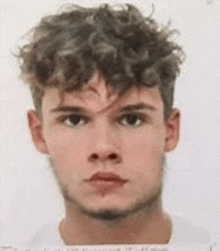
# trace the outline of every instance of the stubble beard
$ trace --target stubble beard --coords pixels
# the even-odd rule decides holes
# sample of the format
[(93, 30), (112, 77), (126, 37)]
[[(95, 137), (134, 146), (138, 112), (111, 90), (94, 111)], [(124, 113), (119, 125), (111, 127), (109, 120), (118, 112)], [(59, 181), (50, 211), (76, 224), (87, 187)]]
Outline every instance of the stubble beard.
[[(163, 184), (163, 177), (159, 187), (158, 187), (147, 196), (133, 204), (129, 209), (120, 210), (116, 209), (106, 209), (94, 210), (90, 209), (85, 206), (71, 194), (67, 186), (63, 185), (60, 180), (54, 167), (53, 162), (51, 158), (49, 158), (50, 167), (52, 168), (53, 173), (55, 177), (60, 190), (66, 203), (70, 204), (74, 206), (74, 208), (77, 208), (79, 212), (93, 219), (101, 220), (106, 221), (113, 221), (123, 219), (133, 215), (137, 213), (143, 212), (147, 213), (158, 204), (158, 201), (160, 204), (161, 199)], [(164, 155), (163, 155), (161, 159), (161, 168), (162, 176), (165, 176), (164, 175), (164, 171), (166, 164), (166, 159)]]

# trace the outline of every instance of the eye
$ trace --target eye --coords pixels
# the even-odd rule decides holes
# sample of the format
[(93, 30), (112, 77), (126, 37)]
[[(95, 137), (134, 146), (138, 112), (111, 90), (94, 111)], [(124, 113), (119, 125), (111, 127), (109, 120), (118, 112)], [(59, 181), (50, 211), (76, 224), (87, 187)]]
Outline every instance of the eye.
[(145, 118), (139, 114), (126, 114), (128, 115), (124, 115), (121, 119), (121, 123), (125, 126), (133, 126), (133, 127), (141, 125), (145, 120)]
[(87, 119), (84, 117), (80, 115), (76, 114), (72, 114), (68, 116), (67, 115), (65, 119), (63, 119), (63, 122), (68, 126), (74, 127), (78, 127), (86, 123), (87, 123)]

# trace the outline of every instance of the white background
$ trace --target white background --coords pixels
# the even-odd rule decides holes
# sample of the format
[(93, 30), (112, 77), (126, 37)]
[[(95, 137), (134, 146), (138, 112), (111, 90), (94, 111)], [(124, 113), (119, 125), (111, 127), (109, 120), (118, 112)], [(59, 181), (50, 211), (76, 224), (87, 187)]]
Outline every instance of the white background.
[[(183, 216), (191, 221), (214, 231), (220, 231), (220, 121), (220, 24), (220, 0), (154, 0), (155, 10), (154, 16), (161, 24), (172, 19), (172, 26), (180, 30), (181, 36), (178, 40), (183, 46), (187, 56), (186, 62), (183, 66), (181, 76), (177, 79), (176, 98), (176, 106), (182, 111), (181, 138), (180, 143), (176, 151), (169, 156), (166, 182), (164, 192), (164, 207), (169, 211)], [(19, 71), (15, 57), (12, 55), (23, 34), (39, 21), (42, 15), (55, 12), (62, 4), (71, 1), (51, 0), (32, 0), (26, 1), (5, 0), (0, 2), (1, 33), (0, 37), (1, 47), (1, 70), (0, 75), (1, 81), (0, 100), (1, 104), (0, 117), (1, 180), (0, 186), (1, 190), (0, 205), (1, 209), (0, 222), (0, 245), (10, 245), (25, 242), (42, 225), (47, 222), (55, 221), (63, 215), (62, 201), (51, 174), (44, 156), (37, 153), (32, 145), (26, 122), (26, 111), (33, 107), (27, 88), (18, 77)], [(145, 15), (149, 15), (152, 9), (151, 5), (153, 0), (125, 0), (121, 1), (105, 1), (111, 3), (133, 3), (140, 7)], [(82, 0), (81, 4), (85, 6), (97, 5), (104, 1), (99, 0)], [(73, 4), (80, 1), (72, 1)]]

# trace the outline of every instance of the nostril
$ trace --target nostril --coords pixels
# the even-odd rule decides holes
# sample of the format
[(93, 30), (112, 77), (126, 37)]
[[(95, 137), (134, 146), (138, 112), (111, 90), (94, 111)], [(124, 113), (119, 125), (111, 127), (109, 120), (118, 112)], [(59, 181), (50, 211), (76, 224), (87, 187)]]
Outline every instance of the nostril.
[(99, 160), (102, 161), (113, 161), (120, 162), (121, 160), (120, 156), (116, 153), (106, 154), (100, 154), (94, 153), (90, 155), (89, 160), (91, 162), (95, 162)]
[(109, 157), (111, 159), (117, 159), (117, 155), (113, 153), (114, 154), (110, 154)]
[(93, 154), (92, 153), (91, 158), (95, 160), (99, 158), (97, 154)]

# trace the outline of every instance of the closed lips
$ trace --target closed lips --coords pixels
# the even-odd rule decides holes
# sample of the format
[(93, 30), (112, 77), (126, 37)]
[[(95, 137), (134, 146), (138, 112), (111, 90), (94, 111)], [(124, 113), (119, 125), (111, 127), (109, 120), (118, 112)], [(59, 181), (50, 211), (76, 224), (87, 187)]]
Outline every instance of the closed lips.
[(89, 180), (90, 181), (94, 181), (98, 180), (109, 181), (121, 182), (125, 182), (128, 180), (124, 179), (118, 175), (115, 174), (111, 172), (97, 172), (99, 173), (95, 173), (94, 176), (93, 174)]

